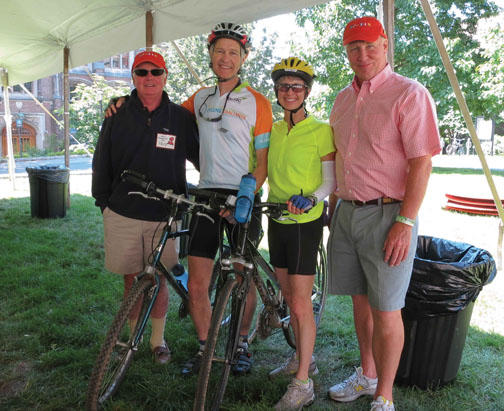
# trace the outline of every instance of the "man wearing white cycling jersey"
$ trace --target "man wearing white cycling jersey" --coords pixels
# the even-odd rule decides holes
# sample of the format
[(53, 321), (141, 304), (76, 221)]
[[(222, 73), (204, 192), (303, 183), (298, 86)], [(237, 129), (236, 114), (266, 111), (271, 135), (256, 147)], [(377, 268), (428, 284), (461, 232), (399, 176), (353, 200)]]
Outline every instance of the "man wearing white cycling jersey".
[[(253, 89), (239, 77), (241, 67), (248, 55), (250, 44), (249, 37), (241, 26), (233, 23), (219, 23), (210, 33), (207, 44), (210, 58), (210, 65), (217, 78), (217, 85), (210, 87), (203, 87), (181, 105), (195, 114), (200, 136), (200, 177), (199, 188), (212, 189), (228, 194), (237, 194), (242, 176), (250, 172), (256, 178), (256, 193), (265, 181), (267, 173), (267, 158), (272, 119), (271, 105), (265, 97)], [(197, 354), (184, 364), (182, 371), (183, 375), (190, 375), (197, 372), (205, 345), (211, 317), (211, 307), (208, 295), (208, 288), (222, 230), (227, 221), (216, 216), (214, 224), (205, 218), (195, 216), (191, 222), (191, 238), (189, 248), (189, 302), (190, 312), (198, 335), (199, 347)], [(251, 355), (248, 350), (247, 337), (257, 299), (255, 287), (251, 287), (247, 300), (246, 309), (240, 333), (240, 361), (232, 368), (235, 374), (249, 373), (252, 362)], [(253, 241), (257, 241), (261, 232), (260, 215), (253, 215), (249, 230), (249, 238)], [(238, 232), (231, 227), (233, 233)]]

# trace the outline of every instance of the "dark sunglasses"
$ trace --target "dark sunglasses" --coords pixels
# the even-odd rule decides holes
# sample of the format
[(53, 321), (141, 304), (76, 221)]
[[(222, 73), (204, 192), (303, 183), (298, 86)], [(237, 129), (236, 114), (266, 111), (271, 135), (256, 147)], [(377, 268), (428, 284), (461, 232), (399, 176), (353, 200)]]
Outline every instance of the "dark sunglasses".
[(306, 90), (307, 86), (303, 84), (290, 84), (282, 83), (277, 85), (276, 84), (276, 89), (281, 92), (286, 93), (290, 90), (291, 88), (294, 93), (298, 94), (303, 92)]
[(138, 68), (140, 69), (135, 69), (133, 70), (134, 74), (140, 77), (145, 77), (149, 72), (153, 75), (151, 76), (161, 76), (165, 71), (165, 70), (161, 68), (157, 68), (150, 70), (144, 69)]

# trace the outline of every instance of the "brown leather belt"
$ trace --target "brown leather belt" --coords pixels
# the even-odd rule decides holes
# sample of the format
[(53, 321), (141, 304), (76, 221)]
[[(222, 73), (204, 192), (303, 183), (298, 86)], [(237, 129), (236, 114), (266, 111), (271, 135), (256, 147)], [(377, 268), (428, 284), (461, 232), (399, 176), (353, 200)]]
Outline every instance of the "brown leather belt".
[(352, 205), (360, 207), (362, 206), (371, 205), (388, 204), (399, 203), (402, 201), (393, 198), (387, 197), (382, 197), (384, 198), (379, 198), (366, 201), (354, 200), (344, 200), (342, 201), (350, 202)]

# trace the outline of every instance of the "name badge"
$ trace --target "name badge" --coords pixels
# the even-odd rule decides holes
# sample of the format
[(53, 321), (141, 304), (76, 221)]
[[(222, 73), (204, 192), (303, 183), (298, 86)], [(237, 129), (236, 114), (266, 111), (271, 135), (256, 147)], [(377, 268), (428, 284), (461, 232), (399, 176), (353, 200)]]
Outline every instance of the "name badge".
[(158, 148), (173, 150), (175, 149), (176, 140), (176, 136), (174, 135), (158, 133), (157, 135), (156, 146)]

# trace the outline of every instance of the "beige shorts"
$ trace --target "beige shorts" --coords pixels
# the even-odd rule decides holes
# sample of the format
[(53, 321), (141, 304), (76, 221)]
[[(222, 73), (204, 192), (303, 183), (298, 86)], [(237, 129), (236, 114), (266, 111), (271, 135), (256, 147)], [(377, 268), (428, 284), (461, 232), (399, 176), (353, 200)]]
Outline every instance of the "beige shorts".
[[(111, 210), (107, 207), (103, 212), (104, 230), (105, 258), (105, 268), (114, 273), (124, 275), (138, 273), (142, 271), (148, 262), (153, 250), (157, 245), (164, 226), (164, 222), (147, 221), (129, 218), (120, 215)], [(178, 261), (178, 240), (168, 239), (161, 258), (161, 261), (167, 269), (171, 269)]]

